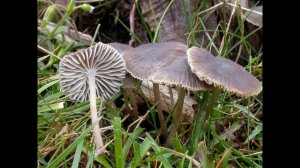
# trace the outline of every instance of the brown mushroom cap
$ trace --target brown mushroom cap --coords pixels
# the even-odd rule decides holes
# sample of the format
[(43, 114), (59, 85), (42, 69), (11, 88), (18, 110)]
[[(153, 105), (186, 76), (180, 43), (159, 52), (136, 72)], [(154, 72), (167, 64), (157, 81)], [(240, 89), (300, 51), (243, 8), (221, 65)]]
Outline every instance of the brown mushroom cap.
[(117, 51), (112, 47), (108, 45), (101, 43), (97, 43), (97, 44), (88, 48), (79, 50), (73, 53), (68, 54), (61, 59), (59, 66), (60, 82), (62, 90), (73, 100), (82, 102), (88, 99), (90, 94), (89, 90), (88, 75), (95, 75), (96, 89), (96, 97), (101, 96), (107, 99), (111, 99), (112, 95), (119, 91), (120, 86), (122, 86), (124, 82), (126, 69), (125, 68), (125, 62)]
[(126, 51), (124, 52), (123, 57), (126, 63), (126, 68), (127, 70), (132, 76), (141, 80), (148, 80), (153, 73), (158, 69), (170, 64), (171, 63), (175, 60), (181, 57), (184, 57), (186, 53), (187, 47), (183, 43), (177, 42), (159, 42), (161, 43), (156, 43), (144, 44)]
[(199, 80), (199, 79), (191, 70), (188, 64), (187, 57), (181, 57), (179, 58), (178, 58), (173, 62), (171, 64), (164, 67), (158, 70), (152, 75), (151, 76), (152, 81), (155, 83), (160, 83), (172, 85), (176, 85), (182, 87), (193, 90), (206, 90), (210, 88), (205, 82)]
[(262, 14), (255, 13), (257, 12), (262, 13), (262, 6), (258, 6), (256, 7), (251, 11), (249, 11), (245, 12), (243, 16), (245, 17), (247, 21), (257, 26), (262, 26), (263, 22), (262, 24), (262, 16), (263, 18)]
[(190, 66), (192, 71), (198, 76), (200, 80), (203, 80), (209, 84), (213, 83), (216, 87), (217, 86), (241, 96), (251, 96), (256, 95), (261, 92), (262, 86), (260, 82), (240, 65), (230, 60), (223, 57), (218, 56), (216, 57), (214, 56), (206, 50), (202, 48), (195, 47), (191, 47), (187, 52), (188, 56), (188, 62)]

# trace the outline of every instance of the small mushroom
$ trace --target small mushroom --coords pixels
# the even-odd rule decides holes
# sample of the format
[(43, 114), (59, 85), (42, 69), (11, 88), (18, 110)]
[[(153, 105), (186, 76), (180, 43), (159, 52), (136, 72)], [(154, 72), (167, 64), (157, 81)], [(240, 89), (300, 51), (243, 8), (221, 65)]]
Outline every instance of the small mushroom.
[[(106, 100), (110, 99), (112, 95), (119, 91), (120, 86), (122, 86), (124, 82), (126, 69), (125, 68), (125, 62), (117, 51), (112, 47), (100, 42), (95, 45), (88, 48), (79, 50), (75, 52), (64, 56), (61, 60), (59, 66), (60, 82), (62, 90), (65, 94), (69, 96), (72, 100), (81, 102), (85, 101), (89, 99), (90, 105), (92, 124), (97, 123), (97, 115), (96, 98), (98, 97), (102, 97)], [(94, 140), (96, 147), (96, 155), (101, 154), (105, 151), (104, 147), (100, 129), (98, 123), (93, 128)]]
[[(209, 93), (204, 93), (201, 106), (199, 111), (202, 112), (206, 111), (203, 117), (203, 113), (198, 113), (196, 119), (196, 123), (193, 130), (198, 129), (203, 129), (203, 124), (201, 127), (198, 122), (205, 122), (209, 117), (217, 100), (222, 88), (223, 89), (241, 96), (248, 96), (257, 95), (263, 89), (259, 81), (241, 66), (234, 62), (230, 60), (220, 56), (215, 57), (211, 53), (206, 50), (202, 48), (195, 47), (191, 47), (187, 52), (188, 58), (188, 62), (190, 66), (192, 71), (199, 77), (199, 79), (214, 85), (213, 89), (212, 94), (209, 99)], [(200, 137), (193, 133), (192, 137), (194, 137), (191, 143), (192, 148), (191, 148), (190, 152), (193, 153), (195, 152), (195, 147), (198, 143)]]
[(124, 52), (123, 56), (126, 63), (126, 68), (127, 70), (132, 76), (141, 80), (149, 80), (149, 77), (158, 69), (170, 64), (171, 63), (175, 60), (180, 57), (184, 57), (184, 54), (187, 49), (186, 45), (182, 43), (178, 42), (158, 42), (160, 43), (155, 43), (143, 44), (135, 48), (133, 48)]
[[(182, 43), (172, 41), (174, 42), (164, 42), (145, 44), (139, 46), (131, 49), (124, 52), (123, 57), (126, 63), (126, 68), (129, 73), (134, 77), (141, 80), (151, 80), (151, 75), (157, 70), (168, 65), (180, 57), (184, 57), (187, 47)], [(157, 102), (157, 108), (159, 120), (161, 127), (162, 136), (167, 137), (167, 131), (164, 117), (162, 111), (159, 90), (159, 86), (157, 83), (153, 83), (155, 101)]]
[(188, 62), (190, 66), (192, 71), (198, 76), (200, 80), (204, 80), (207, 84), (212, 84), (230, 92), (234, 93), (240, 96), (253, 96), (258, 94), (262, 91), (262, 86), (260, 82), (240, 65), (230, 60), (220, 56), (215, 57), (211, 53), (206, 50), (202, 48), (195, 47), (191, 47), (187, 52), (188, 56)]
[(155, 71), (151, 77), (152, 81), (156, 83), (172, 85), (177, 85), (175, 86), (179, 87), (179, 92), (178, 96), (177, 105), (172, 117), (173, 119), (173, 124), (171, 127), (171, 129), (166, 141), (166, 145), (169, 146), (171, 143), (171, 141), (175, 136), (179, 126), (182, 120), (182, 116), (183, 112), (182, 111), (184, 102), (184, 98), (186, 93), (186, 89), (194, 90), (206, 90), (210, 88), (211, 87), (204, 82), (199, 80), (199, 79), (191, 70), (188, 64), (187, 57), (186, 53), (182, 53), (185, 55), (183, 56), (178, 58), (168, 65)]

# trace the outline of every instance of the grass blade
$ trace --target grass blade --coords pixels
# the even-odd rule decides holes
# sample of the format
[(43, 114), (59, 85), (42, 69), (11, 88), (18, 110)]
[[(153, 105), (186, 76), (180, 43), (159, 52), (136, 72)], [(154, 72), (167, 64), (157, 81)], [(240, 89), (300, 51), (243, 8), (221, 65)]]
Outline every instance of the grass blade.
[(126, 142), (122, 150), (123, 150), (122, 152), (123, 156), (123, 160), (126, 160), (126, 157), (133, 142), (138, 136), (139, 135), (144, 131), (144, 128), (138, 127), (138, 128), (134, 130), (134, 132), (129, 134), (129, 137)]
[(228, 164), (229, 158), (231, 154), (231, 149), (233, 147), (228, 148), (224, 153), (222, 159), (221, 159), (216, 167), (217, 168), (225, 168), (229, 167)]
[(73, 153), (73, 151), (76, 147), (90, 132), (92, 128), (92, 126), (88, 127), (90, 128), (85, 129), (77, 139), (70, 145), (58, 156), (50, 163), (49, 162), (47, 166), (45, 167), (48, 168), (52, 168), (57, 167), (57, 165), (61, 163), (72, 151)]
[(212, 168), (214, 167), (211, 162), (210, 162), (208, 157), (207, 154), (208, 152), (204, 141), (202, 141), (201, 143), (200, 141), (199, 147), (197, 149), (197, 153), (199, 153), (199, 160), (201, 164), (202, 167), (207, 168)]
[[(72, 164), (72, 168), (77, 168), (79, 164), (80, 160), (81, 153), (83, 148), (84, 139), (82, 139), (76, 149)], [(86, 126), (85, 124), (83, 127), (83, 131), (86, 127)]]
[(245, 141), (243, 144), (246, 144), (251, 140), (258, 134), (262, 131), (262, 125), (257, 125), (246, 140)]
[(157, 26), (153, 40), (153, 43), (155, 43), (158, 38), (160, 27), (160, 26), (165, 15), (171, 6), (173, 4), (174, 0), (171, 0), (171, 1), (168, 5), (163, 13)]
[(121, 119), (116, 117), (114, 117), (114, 140), (115, 150), (115, 154), (116, 164), (117, 168), (124, 168), (125, 166), (124, 161), (122, 155), (123, 151), (122, 150), (122, 138), (121, 123)]
[(238, 104), (234, 103), (232, 103), (233, 107), (237, 109), (242, 111), (243, 112), (247, 115), (249, 115), (249, 116), (257, 121), (259, 121), (259, 119), (258, 119), (253, 115), (254, 114), (250, 112), (248, 108)]
[(189, 154), (192, 155), (193, 155), (196, 150), (196, 147), (199, 142), (199, 140), (203, 137), (204, 133), (204, 129), (203, 128), (204, 124), (204, 120), (206, 112), (205, 109), (205, 105), (207, 102), (209, 98), (209, 94), (210, 93), (206, 92), (203, 97), (201, 101), (200, 108), (197, 115), (192, 132), (191, 145), (190, 144)]
[(52, 94), (48, 96), (45, 98), (44, 97), (42, 101), (41, 99), (38, 103), (38, 104), (42, 104), (46, 102), (48, 102), (52, 100), (56, 100), (60, 97), (64, 95), (64, 93), (62, 92), (59, 92)]
[(88, 155), (88, 161), (86, 165), (86, 168), (93, 168), (93, 165), (92, 164), (94, 160), (95, 147), (91, 148), (93, 149), (87, 151)]
[(150, 148), (151, 146), (151, 142), (147, 139), (145, 139), (141, 145), (140, 148), (140, 153), (139, 151), (140, 155), (140, 158), (143, 158), (147, 152)]
[(38, 90), (39, 95), (41, 93), (48, 88), (53, 85), (59, 83), (59, 80), (56, 80), (52, 81), (46, 84), (40, 88)]
[(95, 158), (94, 159), (106, 168), (113, 168), (111, 166), (105, 158), (104, 156), (99, 156)]
[(140, 155), (140, 144), (135, 141), (133, 142), (134, 156), (130, 164), (130, 167), (132, 168), (136, 168), (140, 163), (142, 159)]
[(46, 112), (56, 110), (63, 109), (64, 107), (64, 102), (62, 102), (58, 103), (49, 105), (45, 105), (38, 108), (38, 113)]
[(150, 134), (146, 132), (146, 136), (148, 137), (146, 137), (151, 143), (151, 145), (153, 149), (155, 152), (155, 153), (165, 168), (166, 167), (170, 167), (170, 168), (172, 167), (168, 160), (167, 159), (167, 155), (165, 154), (171, 154), (170, 156), (173, 154), (169, 152), (167, 153), (163, 152), (162, 150), (151, 136)]
[[(224, 140), (230, 136), (236, 131), (240, 129), (245, 123), (244, 121), (239, 121), (241, 122), (236, 122), (233, 124), (220, 135), (221, 140)], [(219, 140), (215, 137), (212, 142), (212, 146), (216, 145), (219, 141)]]

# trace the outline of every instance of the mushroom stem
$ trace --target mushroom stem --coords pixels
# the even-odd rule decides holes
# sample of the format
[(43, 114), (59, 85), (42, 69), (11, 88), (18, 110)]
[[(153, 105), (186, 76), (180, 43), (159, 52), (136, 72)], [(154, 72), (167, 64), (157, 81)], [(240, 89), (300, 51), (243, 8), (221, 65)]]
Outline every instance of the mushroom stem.
[(90, 95), (89, 99), (90, 101), (90, 105), (91, 117), (92, 123), (94, 126), (93, 128), (94, 142), (96, 146), (96, 150), (95, 154), (96, 156), (103, 153), (105, 149), (102, 149), (104, 145), (103, 144), (102, 136), (101, 135), (101, 131), (99, 125), (97, 121), (97, 115), (96, 98), (95, 80), (95, 76), (94, 75), (90, 75), (88, 76), (89, 84)]
[(132, 88), (126, 88), (127, 91), (132, 105), (133, 107), (133, 114), (135, 118), (138, 118), (138, 108), (136, 99), (131, 89)]
[(135, 96), (132, 90), (133, 82), (133, 80), (131, 76), (130, 75), (126, 75), (125, 83), (123, 87), (122, 88), (125, 102), (126, 110), (128, 113), (132, 114), (130, 111), (130, 109), (128, 105), (129, 105), (129, 100), (133, 108), (133, 116), (137, 119), (138, 119), (138, 109), (137, 102), (135, 98)]
[(182, 111), (183, 107), (184, 99), (186, 92), (184, 88), (180, 87), (179, 89), (179, 93), (178, 97), (176, 110), (174, 111), (173, 116), (173, 120), (175, 124), (176, 130), (181, 122), (182, 118)]
[(167, 136), (167, 131), (165, 123), (165, 119), (163, 114), (162, 111), (162, 107), (160, 99), (160, 97), (159, 84), (155, 83), (153, 83), (153, 87), (154, 93), (155, 103), (157, 103), (156, 108), (157, 106), (158, 116), (161, 128), (161, 132), (164, 138), (168, 137)]
[(173, 108), (175, 103), (174, 104), (174, 99), (172, 90), (171, 86), (168, 86), (170, 97), (171, 102), (170, 100), (171, 104), (172, 109)]
[(123, 92), (124, 99), (125, 107), (127, 113), (130, 113), (129, 102), (128, 98), (129, 96), (127, 92), (126, 88), (122, 88)]
[(171, 145), (171, 140), (176, 136), (177, 130), (181, 122), (182, 118), (182, 112), (184, 100), (186, 92), (184, 88), (180, 87), (179, 86), (179, 91), (177, 103), (175, 111), (173, 113), (173, 117), (172, 115), (173, 120), (173, 124), (171, 125), (171, 129), (169, 134), (167, 138), (166, 145), (169, 146)]

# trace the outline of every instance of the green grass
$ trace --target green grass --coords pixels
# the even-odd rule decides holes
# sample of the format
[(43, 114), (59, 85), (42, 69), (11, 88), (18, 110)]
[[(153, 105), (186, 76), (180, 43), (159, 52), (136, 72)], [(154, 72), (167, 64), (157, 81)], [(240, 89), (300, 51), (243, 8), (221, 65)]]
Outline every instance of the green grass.
[[(57, 39), (55, 35), (60, 34), (64, 36), (64, 28), (71, 25), (80, 17), (89, 13), (81, 11), (76, 2), (74, 7), (68, 6), (68, 12), (55, 10), (55, 14), (49, 21), (57, 23), (55, 29), (46, 34), (38, 34), (39, 51), (38, 58), (45, 57), (45, 59), (38, 59), (38, 86), (37, 90), (38, 122), (38, 167), (92, 167), (100, 164), (107, 168), (140, 167), (193, 167), (198, 164), (205, 168), (222, 167), (228, 167), (232, 165), (236, 167), (262, 167), (262, 111), (263, 107), (262, 94), (248, 98), (241, 98), (223, 91), (218, 96), (206, 121), (205, 119), (205, 106), (214, 96), (212, 92), (191, 92), (191, 96), (197, 101), (199, 107), (194, 119), (184, 121), (180, 132), (177, 138), (173, 140), (172, 147), (166, 148), (158, 135), (159, 126), (158, 118), (154, 104), (150, 104), (142, 95), (139, 96), (146, 102), (139, 107), (141, 113), (139, 120), (133, 121), (130, 116), (126, 118), (124, 100), (121, 92), (115, 95), (113, 99), (105, 104), (102, 111), (104, 131), (103, 136), (104, 142), (107, 146), (107, 153), (101, 156), (94, 157), (95, 148), (92, 141), (91, 123), (89, 113), (89, 102), (76, 103), (69, 100), (60, 89), (59, 81), (57, 77), (59, 61), (64, 55), (77, 49), (92, 45), (79, 40), (69, 42)], [(211, 12), (198, 15), (199, 12), (206, 9), (205, 4), (198, 6), (195, 13), (188, 11), (185, 3), (185, 12), (188, 28), (184, 33), (189, 35), (188, 46), (199, 46), (215, 51), (223, 56), (239, 62), (250, 72), (260, 80), (262, 79), (262, 51), (255, 49), (249, 41), (252, 36), (261, 30), (261, 28), (254, 28), (250, 31), (245, 29), (245, 21), (238, 16), (234, 16), (235, 22), (229, 23), (229, 17), (225, 17), (215, 29), (206, 29), (205, 22)], [(157, 29), (152, 33), (140, 9), (137, 5), (136, 16), (136, 22), (140, 21), (141, 28), (148, 36), (150, 42), (157, 42), (162, 19), (157, 20)], [(113, 39), (110, 34), (105, 34), (101, 31), (105, 25), (91, 23), (83, 29), (97, 42), (102, 39)], [(113, 13), (120, 9), (121, 1), (113, 0), (104, 0), (94, 4), (99, 13), (107, 11)], [(121, 17), (117, 17), (116, 22), (112, 27), (116, 26), (130, 34), (129, 21)], [(45, 19), (43, 14), (51, 4), (44, 1), (39, 1), (38, 8), (39, 19)], [(204, 33), (210, 41), (206, 47), (197, 38), (198, 33)], [(137, 45), (142, 44), (143, 38), (138, 34), (132, 34), (136, 41)], [(216, 42), (216, 38), (213, 34), (222, 35), (223, 41), (222, 47)], [(98, 108), (101, 100), (97, 101)], [(165, 118), (171, 120), (170, 115)], [(232, 26), (227, 31), (228, 25)], [(164, 13), (170, 10), (166, 8)], [(115, 17), (112, 13), (110, 17)]]

